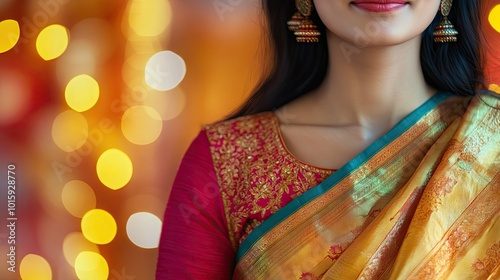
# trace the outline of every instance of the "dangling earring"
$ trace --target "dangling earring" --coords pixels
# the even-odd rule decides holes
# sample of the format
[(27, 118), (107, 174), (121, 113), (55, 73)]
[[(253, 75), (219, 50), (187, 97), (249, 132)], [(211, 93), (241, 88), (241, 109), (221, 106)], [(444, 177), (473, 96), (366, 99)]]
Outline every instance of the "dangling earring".
[(314, 42), (319, 42), (318, 36), (321, 34), (318, 30), (316, 25), (308, 18), (311, 14), (312, 10), (312, 5), (311, 0), (296, 0), (295, 2), (297, 10), (298, 10), (287, 23), (289, 30), (293, 31), (296, 38), (297, 42), (305, 43)]
[(457, 42), (458, 31), (454, 28), (453, 24), (449, 21), (448, 16), (451, 10), (452, 6), (452, 0), (441, 0), (440, 11), (443, 17), (442, 21), (438, 25), (433, 33), (434, 37), (434, 42), (444, 43), (451, 42)]
[(294, 31), (294, 32), (298, 30), (301, 23), (305, 18), (298, 12), (295, 12), (295, 13), (289, 21), (287, 22), (288, 28), (290, 31)]

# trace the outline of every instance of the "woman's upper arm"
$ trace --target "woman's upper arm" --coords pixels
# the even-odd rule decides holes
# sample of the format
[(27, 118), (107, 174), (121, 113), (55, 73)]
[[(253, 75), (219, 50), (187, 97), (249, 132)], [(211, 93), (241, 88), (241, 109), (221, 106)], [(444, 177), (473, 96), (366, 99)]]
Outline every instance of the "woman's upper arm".
[(231, 245), (228, 234), (223, 206), (216, 175), (213, 166), (208, 141), (205, 133), (203, 130), (190, 146), (182, 161), (171, 191), (164, 218), (159, 250), (159, 254), (156, 275), (157, 279), (231, 279), (234, 265), (235, 254)]

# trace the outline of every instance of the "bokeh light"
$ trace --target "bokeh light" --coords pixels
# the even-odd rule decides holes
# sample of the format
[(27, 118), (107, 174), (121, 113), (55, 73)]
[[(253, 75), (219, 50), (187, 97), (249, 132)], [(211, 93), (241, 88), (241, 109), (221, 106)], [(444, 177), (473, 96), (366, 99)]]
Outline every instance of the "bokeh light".
[(20, 35), (20, 29), (19, 24), (17, 21), (10, 19), (6, 20), (4, 20), (0, 22), (0, 53), (3, 53), (8, 51), (14, 47), (17, 43), (19, 41)]
[(131, 142), (138, 145), (147, 145), (157, 140), (161, 133), (163, 125), (162, 118), (156, 110), (147, 106), (135, 106), (128, 109), (123, 115), (121, 125), (124, 136)]
[(96, 244), (107, 244), (111, 242), (115, 237), (117, 232), (117, 225), (115, 220), (111, 214), (104, 210), (100, 209), (93, 209), (86, 213), (83, 217), (81, 221), (81, 226), (82, 232), (86, 239)]
[(78, 180), (74, 180), (65, 184), (61, 196), (63, 204), (69, 213), (74, 216), (78, 218), (82, 218), (88, 211), (96, 207), (96, 197), (94, 192), (92, 188), (86, 183), (82, 181)]
[(186, 105), (186, 96), (184, 92), (178, 87), (166, 93), (158, 93), (154, 92), (147, 95), (144, 101), (144, 105), (150, 106), (152, 108), (156, 110), (164, 121), (172, 120), (179, 116), (184, 110)]
[[(184, 153), (203, 125), (219, 120), (239, 105), (267, 71), (267, 62), (271, 62), (267, 46), (262, 46), (266, 32), (259, 0), (222, 0), (214, 10), (214, 1), (131, 0), (127, 1), (0, 0), (0, 130), (0, 162), (18, 164), (21, 191), (16, 210), (22, 220), (17, 231), (16, 274), (4, 269), (0, 274), (0, 280), (5, 279), (154, 279), (161, 222), (177, 168)], [(500, 22), (500, 0), (484, 1), (482, 26), (485, 34), (485, 82), (491, 91), (500, 94), (499, 58)], [(71, 91), (69, 86), (77, 76), (88, 76), (98, 93), (77, 86)], [(103, 209), (110, 213), (103, 218), (91, 218), (94, 209)], [(53, 24), (59, 24), (54, 35), (49, 34)], [(105, 152), (113, 147), (114, 155)]]
[(126, 86), (132, 89), (139, 86), (145, 89), (146, 87), (144, 84), (144, 72), (145, 66), (151, 55), (148, 55), (133, 53), (128, 56), (124, 62), (122, 70), (122, 79)]
[(162, 221), (158, 217), (153, 214), (145, 212), (135, 213), (136, 214), (131, 215), (127, 222), (126, 228), (127, 234), (129, 238), (133, 243), (139, 247), (147, 249), (152, 249), (158, 247), (161, 231), (162, 225)]
[(52, 271), (49, 263), (42, 257), (38, 255), (32, 254), (27, 254), (22, 260), (20, 264), (19, 270), (20, 276), (22, 280), (52, 280)]
[(499, 4), (494, 7), (491, 10), (488, 17), (488, 20), (490, 24), (496, 31), (500, 33), (500, 4)]
[(69, 80), (78, 75), (84, 73), (89, 75), (95, 77), (100, 73), (99, 71), (107, 60), (113, 55), (119, 43), (118, 36), (109, 22), (103, 19), (97, 18), (88, 18), (80, 21), (71, 27), (70, 31), (71, 37), (68, 47), (64, 54), (57, 60), (56, 71), (58, 81), (61, 86), (65, 86)]
[(157, 36), (164, 32), (170, 23), (172, 14), (169, 2), (164, 0), (132, 0), (130, 1), (128, 22), (132, 30), (139, 36)]
[(489, 90), (498, 94), (500, 94), (500, 86), (496, 84), (490, 84), (489, 86)]
[(67, 103), (69, 107), (78, 112), (87, 111), (95, 105), (99, 98), (99, 85), (95, 79), (88, 75), (83, 74), (75, 77), (67, 84), (65, 92), (65, 98)]
[(85, 73), (90, 76), (95, 76), (98, 67), (96, 62), (95, 55), (92, 51), (92, 42), (76, 39), (72, 37), (72, 39), (64, 55), (57, 60), (56, 69), (58, 81), (61, 87), (65, 87), (70, 80), (82, 73)]
[(100, 253), (99, 249), (97, 245), (87, 240), (81, 232), (72, 232), (66, 236), (63, 242), (63, 253), (66, 260), (72, 267), (74, 267), (77, 256), (82, 252), (86, 251), (91, 252)]
[(98, 18), (88, 18), (80, 21), (71, 28), (71, 44), (75, 40), (88, 43), (86, 45), (92, 59), (99, 63), (105, 62), (113, 53), (116, 49), (120, 35), (115, 33), (112, 23), (104, 19)]
[(171, 51), (162, 51), (153, 55), (146, 64), (145, 75), (146, 83), (153, 89), (161, 91), (171, 90), (180, 84), (184, 78), (186, 73), (186, 65), (183, 59), (175, 53)]
[(88, 135), (88, 125), (87, 121), (84, 116), (79, 113), (75, 112), (71, 110), (67, 110), (59, 114), (55, 119), (53, 123), (52, 130), (52, 136), (53, 140), (57, 146), (61, 149), (66, 152), (71, 152), (79, 148), (84, 145), (87, 139)]
[(19, 72), (6, 69), (0, 69), (0, 125), (7, 124), (20, 120), (25, 113), (29, 110), (30, 98), (29, 80), (20, 73)]
[(108, 279), (109, 273), (109, 268), (107, 263), (104, 257), (97, 253), (93, 252), (86, 251), (80, 253), (77, 257), (75, 261), (75, 270), (77, 277), (81, 280), (104, 280)]
[(67, 29), (61, 25), (55, 24), (45, 27), (40, 33), (37, 38), (36, 43), (36, 48), (40, 56), (45, 60), (52, 60), (62, 55), (66, 49), (68, 45), (69, 39), (69, 35)]
[(129, 182), (132, 177), (133, 173), (133, 166), (131, 161), (127, 154), (120, 150), (116, 149), (111, 149), (104, 152), (99, 158), (97, 162), (96, 168), (97, 174), (100, 180), (104, 185), (113, 190), (117, 190), (122, 188)]

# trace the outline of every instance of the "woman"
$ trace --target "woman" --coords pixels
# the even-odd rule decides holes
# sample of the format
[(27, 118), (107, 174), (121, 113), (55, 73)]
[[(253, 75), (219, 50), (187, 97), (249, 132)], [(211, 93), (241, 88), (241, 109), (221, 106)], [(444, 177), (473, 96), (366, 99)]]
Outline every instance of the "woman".
[(274, 56), (273, 70), (246, 104), (229, 120), (207, 126), (193, 142), (183, 160), (167, 206), (161, 240), (157, 274), (159, 279), (498, 279), (500, 275), (500, 164), (499, 150), (500, 100), (492, 95), (477, 93), (482, 84), (480, 41), (480, 0), (470, 0), (436, 0), (326, 0), (264, 1)]

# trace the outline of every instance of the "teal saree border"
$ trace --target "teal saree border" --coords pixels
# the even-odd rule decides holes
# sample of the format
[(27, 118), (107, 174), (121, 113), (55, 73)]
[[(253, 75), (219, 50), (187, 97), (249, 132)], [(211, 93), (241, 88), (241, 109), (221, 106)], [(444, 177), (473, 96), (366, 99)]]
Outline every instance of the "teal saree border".
[(295, 199), (272, 215), (251, 232), (245, 240), (240, 244), (236, 257), (236, 263), (240, 260), (260, 238), (266, 234), (276, 225), (280, 223), (294, 213), (301, 207), (315, 199), (335, 186), (339, 182), (375, 155), (393, 141), (414, 125), (442, 102), (453, 94), (447, 93), (437, 93), (423, 104), (402, 120), (388, 132), (368, 147), (356, 157), (347, 163), (317, 186), (312, 188)]

